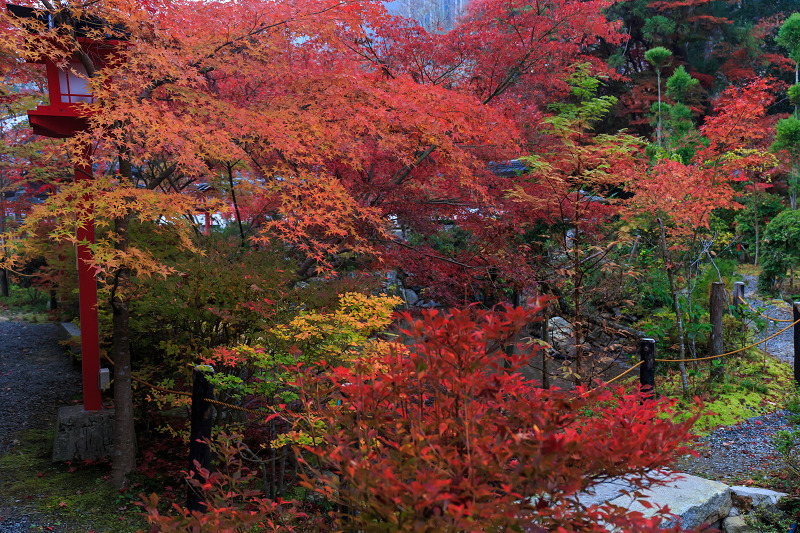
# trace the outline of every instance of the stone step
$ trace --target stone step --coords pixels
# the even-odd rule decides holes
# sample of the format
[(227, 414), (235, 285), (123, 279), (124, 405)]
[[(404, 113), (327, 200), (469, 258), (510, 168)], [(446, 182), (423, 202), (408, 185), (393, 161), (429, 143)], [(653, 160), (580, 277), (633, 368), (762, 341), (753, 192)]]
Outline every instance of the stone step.
[[(694, 529), (705, 523), (716, 523), (727, 517), (732, 506), (731, 490), (728, 485), (686, 474), (673, 472), (662, 478), (658, 485), (641, 490), (642, 497), (637, 499), (623, 492), (635, 492), (635, 487), (623, 479), (605, 482), (593, 487), (592, 491), (578, 498), (585, 505), (608, 503), (640, 513), (646, 518), (653, 517), (658, 507), (668, 506), (670, 511), (675, 516), (661, 523), (663, 527), (670, 527), (679, 521), (683, 529)], [(649, 508), (639, 501), (643, 499), (654, 506)]]
[[(671, 518), (663, 521), (661, 526), (667, 528), (679, 523), (682, 529), (694, 529), (704, 524), (711, 524), (728, 533), (742, 533), (750, 530), (745, 524), (743, 516), (759, 506), (774, 509), (779, 499), (787, 494), (761, 488), (740, 486), (731, 487), (723, 483), (702, 478), (683, 473), (672, 472), (661, 477), (659, 483), (639, 491), (643, 495), (638, 499), (627, 494), (636, 490), (632, 483), (624, 478), (609, 481), (598, 484), (588, 491), (579, 495), (578, 499), (583, 505), (602, 504), (612, 504), (633, 511), (640, 512), (646, 518), (654, 516), (657, 508), (667, 506), (672, 514)], [(641, 500), (648, 502), (652, 507), (642, 505)]]

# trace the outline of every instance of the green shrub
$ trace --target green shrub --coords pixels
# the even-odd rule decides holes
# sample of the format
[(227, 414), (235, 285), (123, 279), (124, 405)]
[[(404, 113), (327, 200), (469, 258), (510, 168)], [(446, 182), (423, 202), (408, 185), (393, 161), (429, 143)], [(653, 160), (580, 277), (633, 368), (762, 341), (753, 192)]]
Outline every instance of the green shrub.
[(790, 266), (800, 262), (800, 211), (784, 211), (774, 218), (766, 227), (764, 233), (763, 269), (758, 279), (758, 287), (761, 291), (773, 293), (779, 289), (781, 282), (785, 279), (787, 270)]
[[(785, 209), (782, 199), (779, 195), (764, 193), (757, 194), (757, 203), (756, 207), (759, 223), (759, 229), (760, 233), (759, 237), (763, 239), (763, 233), (769, 221), (775, 217)], [(746, 204), (747, 207), (737, 212), (735, 217), (736, 231), (740, 237), (743, 245), (747, 246), (751, 255), (755, 253), (755, 224), (752, 204)], [(746, 203), (745, 199), (739, 202)]]
[(788, 418), (791, 423), (796, 425), (800, 424), (800, 391), (795, 389), (795, 393), (789, 398), (785, 407), (788, 413)]

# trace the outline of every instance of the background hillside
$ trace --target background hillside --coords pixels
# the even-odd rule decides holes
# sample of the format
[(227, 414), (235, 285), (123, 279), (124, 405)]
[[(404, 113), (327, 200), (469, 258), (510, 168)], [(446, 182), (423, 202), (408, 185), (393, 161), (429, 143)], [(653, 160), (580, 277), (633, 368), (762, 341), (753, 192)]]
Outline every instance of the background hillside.
[(440, 27), (444, 32), (452, 29), (457, 19), (465, 10), (469, 0), (396, 0), (388, 4), (390, 12), (417, 20), (422, 26), (431, 31)]

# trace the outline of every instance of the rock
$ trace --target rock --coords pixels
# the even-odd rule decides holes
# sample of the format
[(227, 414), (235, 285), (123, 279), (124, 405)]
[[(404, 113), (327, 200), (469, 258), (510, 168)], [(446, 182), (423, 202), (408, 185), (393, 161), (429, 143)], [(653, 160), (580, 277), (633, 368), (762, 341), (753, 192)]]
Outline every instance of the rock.
[(770, 511), (777, 511), (777, 503), (783, 497), (789, 494), (756, 487), (738, 486), (733, 486), (731, 489), (734, 499), (737, 503), (741, 500), (746, 507), (755, 508), (759, 507), (764, 508)]
[(622, 490), (633, 492), (634, 488), (623, 479), (602, 483), (594, 487), (589, 494), (579, 495), (579, 500), (585, 505), (608, 503), (633, 511), (640, 512), (646, 517), (654, 516), (657, 507), (668, 506), (673, 518), (662, 521), (661, 527), (670, 527), (680, 522), (682, 529), (694, 529), (702, 525), (716, 522), (728, 516), (732, 505), (730, 487), (720, 482), (712, 481), (682, 473), (670, 473), (657, 485), (641, 490), (642, 498), (654, 506), (649, 509), (631, 496), (622, 494)]
[(740, 512), (738, 508), (734, 506), (731, 509), (729, 512), (729, 517), (740, 516), (741, 513)]
[[(732, 505), (730, 488), (725, 484), (685, 474), (673, 473), (667, 479), (666, 483), (643, 491), (644, 499), (659, 506), (668, 506), (672, 514), (676, 515), (675, 519), (662, 522), (662, 526), (669, 527), (680, 521), (682, 529), (693, 529), (707, 523), (713, 523), (727, 516)], [(628, 506), (629, 511), (638, 511), (648, 516), (652, 516), (654, 512), (634, 500)], [(627, 499), (630, 503), (631, 497), (623, 497), (611, 502), (620, 505)]]
[[(323, 470), (320, 474), (320, 478), (316, 479), (315, 482), (316, 486), (320, 491), (313, 490), (309, 491), (306, 497), (307, 502), (313, 505), (324, 505), (328, 499), (323, 494), (324, 491), (322, 489), (324, 486), (335, 487), (338, 486), (338, 477), (332, 472), (328, 470)], [(334, 496), (338, 493), (334, 487)]]
[(413, 306), (419, 301), (419, 297), (417, 295), (413, 290), (409, 289), (402, 289), (402, 295), (408, 306)]
[(550, 332), (550, 343), (556, 352), (560, 353), (567, 356), (574, 356), (575, 352), (574, 331), (571, 323), (562, 317), (553, 317), (548, 322), (548, 328)]
[(726, 533), (749, 533), (753, 531), (751, 527), (747, 525), (745, 519), (741, 516), (729, 516), (723, 520), (722, 525), (722, 530)]
[(58, 412), (58, 419), (52, 457), (54, 462), (82, 460), (96, 460), (113, 455), (114, 443), (114, 421), (115, 413), (114, 409), (102, 409), (98, 411), (84, 411), (81, 405), (61, 407)]

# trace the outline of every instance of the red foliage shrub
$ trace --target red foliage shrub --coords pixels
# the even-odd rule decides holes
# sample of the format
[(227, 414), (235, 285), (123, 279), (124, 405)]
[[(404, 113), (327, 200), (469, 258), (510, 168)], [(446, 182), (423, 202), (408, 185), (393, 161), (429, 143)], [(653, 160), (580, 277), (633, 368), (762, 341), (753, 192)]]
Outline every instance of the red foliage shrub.
[(335, 505), (330, 513), (301, 514), (294, 503), (264, 498), (252, 471), (242, 465), (240, 443), (228, 442), (215, 447), (220, 466), (217, 472), (201, 471), (201, 480), (188, 480), (203, 495), (208, 506), (207, 513), (190, 513), (175, 504), (170, 513), (160, 513), (155, 495), (143, 502), (154, 531), (237, 531), (247, 527), (286, 531), (326, 530), (339, 531), (420, 531), (453, 532), (478, 531), (606, 531), (609, 526), (626, 531), (657, 531), (664, 508), (651, 519), (613, 506), (585, 506), (576, 495), (605, 480), (623, 476), (638, 489), (655, 482), (661, 467), (686, 450), (683, 445), (697, 416), (677, 424), (662, 414), (670, 406), (638, 392), (626, 394), (621, 388), (567, 391), (541, 389), (518, 372), (538, 349), (533, 343), (517, 355), (507, 355), (505, 348), (531, 322), (537, 320), (542, 307), (536, 302), (528, 308), (507, 308), (493, 313), (470, 308), (445, 314), (426, 310), (419, 321), (404, 317), (410, 327), (403, 332), (405, 344), (397, 343), (392, 350), (359, 359), (353, 367), (296, 369), (303, 410), (295, 414), (277, 413), (268, 418), (286, 417), (300, 437), (294, 442), (311, 442), (297, 451), (306, 470), (302, 484)]
[(303, 448), (311, 475), (303, 483), (339, 505), (337, 529), (363, 531), (605, 531), (603, 522), (631, 531), (655, 531), (659, 521), (609, 506), (588, 508), (578, 502), (575, 495), (604, 480), (626, 475), (640, 488), (653, 482), (657, 469), (685, 450), (682, 446), (695, 419), (675, 424), (660, 414), (666, 405), (640, 393), (626, 394), (619, 388), (572, 392), (541, 389), (517, 372), (538, 349), (533, 344), (520, 355), (507, 356), (503, 348), (529, 323), (537, 319), (541, 307), (509, 308), (494, 313), (470, 308), (445, 314), (427, 310), (419, 321), (408, 317), (407, 345), (398, 344), (383, 360), (332, 369), (322, 374), (309, 368), (297, 381), (307, 410), (296, 419), (305, 422), (314, 444)]
[(151, 526), (151, 533), (182, 532), (208, 532), (269, 531), (289, 533), (295, 531), (293, 524), (299, 520), (306, 521), (307, 517), (298, 511), (293, 502), (275, 501), (263, 497), (261, 492), (255, 489), (257, 472), (243, 465), (241, 457), (242, 444), (223, 434), (217, 443), (212, 443), (212, 449), (220, 465), (215, 473), (198, 466), (199, 476), (186, 478), (188, 484), (202, 496), (206, 506), (206, 512), (190, 511), (174, 502), (168, 510), (160, 510), (159, 497), (155, 494), (142, 498), (140, 505), (144, 508), (148, 522)]

